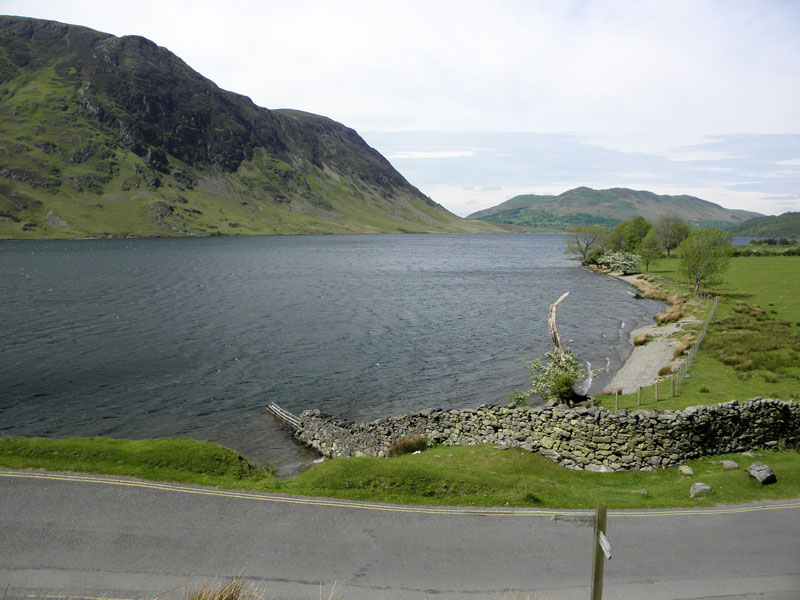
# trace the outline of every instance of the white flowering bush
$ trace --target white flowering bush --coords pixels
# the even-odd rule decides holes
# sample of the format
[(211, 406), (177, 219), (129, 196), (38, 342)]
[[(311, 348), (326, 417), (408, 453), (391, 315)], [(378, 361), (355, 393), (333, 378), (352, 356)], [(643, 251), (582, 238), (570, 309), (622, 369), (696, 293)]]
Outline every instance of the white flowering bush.
[(526, 393), (516, 392), (509, 397), (510, 404), (514, 406), (526, 406), (531, 396), (538, 395), (550, 404), (569, 403), (572, 398), (574, 386), (584, 380), (587, 376), (599, 373), (603, 369), (593, 370), (589, 373), (573, 353), (568, 350), (563, 353), (555, 352), (549, 352), (534, 360), (526, 362), (531, 376), (530, 388)]
[(597, 259), (597, 264), (610, 269), (615, 272), (622, 272), (623, 274), (636, 273), (640, 271), (641, 258), (639, 255), (627, 252), (607, 252)]

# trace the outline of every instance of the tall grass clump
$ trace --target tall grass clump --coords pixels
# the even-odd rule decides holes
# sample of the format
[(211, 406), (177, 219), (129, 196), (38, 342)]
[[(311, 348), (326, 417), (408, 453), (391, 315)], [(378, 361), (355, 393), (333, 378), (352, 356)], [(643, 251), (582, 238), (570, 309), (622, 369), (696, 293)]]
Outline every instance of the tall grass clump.
[(427, 449), (429, 445), (427, 438), (424, 435), (420, 434), (415, 436), (402, 439), (396, 442), (391, 448), (388, 453), (388, 457), (395, 457), (405, 454), (409, 454)]
[(227, 583), (224, 584), (213, 581), (210, 583), (204, 581), (198, 586), (187, 590), (186, 596), (187, 600), (264, 600), (266, 593), (253, 584), (245, 585), (241, 577), (237, 576)]

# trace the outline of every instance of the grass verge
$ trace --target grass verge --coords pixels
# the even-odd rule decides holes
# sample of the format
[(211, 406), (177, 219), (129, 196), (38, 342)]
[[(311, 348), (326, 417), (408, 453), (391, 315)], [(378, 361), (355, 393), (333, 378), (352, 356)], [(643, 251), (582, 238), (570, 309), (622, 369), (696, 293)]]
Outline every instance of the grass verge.
[[(7, 467), (103, 473), (220, 487), (413, 505), (502, 506), (557, 508), (592, 508), (601, 503), (616, 509), (658, 508), (743, 503), (774, 499), (800, 497), (800, 453), (796, 450), (758, 451), (758, 458), (736, 454), (704, 458), (688, 462), (696, 474), (692, 477), (682, 476), (676, 467), (646, 472), (594, 473), (565, 469), (539, 455), (516, 449), (498, 450), (489, 445), (435, 448), (391, 459), (345, 458), (323, 462), (289, 481), (278, 480), (268, 471), (258, 468), (234, 452), (211, 443), (169, 439), (132, 442), (102, 438), (73, 438), (65, 440), (10, 438), (0, 440), (0, 465)], [(764, 461), (774, 469), (779, 482), (764, 487), (748, 477), (746, 467), (754, 461)], [(708, 497), (689, 499), (689, 486), (698, 480), (711, 485), (714, 491)], [(717, 462), (725, 458), (739, 462), (740, 470), (724, 470)], [(647, 495), (633, 492), (646, 489)]]

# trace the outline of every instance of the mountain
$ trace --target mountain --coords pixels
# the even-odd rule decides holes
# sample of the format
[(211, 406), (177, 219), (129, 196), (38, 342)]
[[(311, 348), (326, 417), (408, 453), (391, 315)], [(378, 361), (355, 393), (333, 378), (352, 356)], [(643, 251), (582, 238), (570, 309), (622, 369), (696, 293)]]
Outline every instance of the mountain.
[(800, 239), (800, 212), (788, 212), (778, 216), (770, 216), (754, 218), (729, 229), (730, 232), (738, 236), (749, 236), (765, 238), (787, 238)]
[(595, 223), (607, 226), (613, 226), (622, 221), (641, 216), (651, 222), (661, 214), (670, 213), (679, 215), (701, 227), (719, 227), (740, 223), (752, 218), (762, 216), (758, 213), (741, 210), (731, 210), (701, 199), (686, 195), (675, 196), (655, 194), (651, 192), (619, 188), (596, 190), (586, 187), (579, 187), (557, 195), (520, 195), (498, 205), (469, 215), (468, 219), (517, 225), (540, 231), (564, 231), (575, 225), (583, 225)]
[(149, 236), (231, 234), (385, 232), (445, 232), (497, 230), (455, 216), (417, 190), (353, 130), (325, 117), (293, 110), (270, 110), (256, 106), (248, 97), (220, 89), (167, 50), (139, 36), (118, 37), (77, 26), (48, 21), (0, 16), (0, 237)]

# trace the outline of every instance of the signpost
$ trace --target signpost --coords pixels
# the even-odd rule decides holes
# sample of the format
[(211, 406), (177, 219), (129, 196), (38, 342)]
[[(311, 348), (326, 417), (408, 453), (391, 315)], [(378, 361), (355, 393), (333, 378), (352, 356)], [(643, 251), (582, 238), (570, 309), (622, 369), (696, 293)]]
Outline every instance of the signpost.
[(606, 560), (611, 558), (611, 546), (605, 534), (606, 526), (607, 508), (603, 505), (599, 505), (596, 510), (594, 534), (594, 545), (592, 577), (591, 596), (591, 600), (602, 600), (604, 556)]

